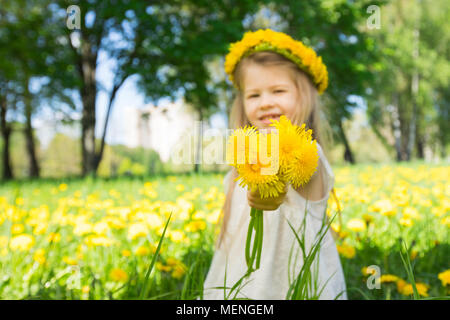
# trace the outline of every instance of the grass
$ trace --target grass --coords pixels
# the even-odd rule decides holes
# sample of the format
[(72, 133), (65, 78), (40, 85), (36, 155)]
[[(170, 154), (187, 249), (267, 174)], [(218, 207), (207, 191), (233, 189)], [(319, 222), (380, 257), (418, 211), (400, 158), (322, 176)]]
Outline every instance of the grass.
[[(81, 178), (10, 181), (0, 185), (0, 299), (200, 299), (204, 298), (203, 283), (213, 256), (215, 236), (218, 229), (217, 214), (224, 201), (222, 173), (163, 175), (152, 177), (104, 179)], [(346, 281), (348, 299), (447, 299), (450, 291), (438, 278), (438, 274), (449, 269), (448, 260), (450, 245), (448, 238), (449, 194), (448, 184), (450, 169), (447, 164), (428, 164), (418, 162), (405, 164), (340, 166), (334, 167), (336, 193), (343, 210), (340, 224), (338, 218), (333, 219), (330, 227), (338, 232), (337, 244)], [(304, 271), (290, 276), (293, 284), (286, 297), (292, 299), (318, 298), (308, 293), (314, 286), (314, 280), (308, 271), (312, 265), (307, 258)], [(367, 282), (369, 275), (363, 274), (362, 269), (370, 265), (379, 266), (382, 275), (394, 275), (412, 287), (410, 292), (400, 290), (401, 282), (382, 282), (379, 289), (368, 289)], [(246, 284), (244, 279), (232, 290), (222, 287), (227, 298), (235, 298), (240, 286)], [(387, 198), (395, 205), (393, 214), (376, 202)], [(349, 223), (357, 218), (365, 223), (364, 230), (352, 230)], [(21, 243), (23, 250), (19, 249), (19, 235), (32, 236), (32, 243)], [(336, 212), (336, 206), (330, 196), (328, 213), (331, 218)], [(302, 247), (302, 233), (295, 229), (298, 245)], [(133, 224), (145, 227), (140, 231), (131, 232)], [(404, 208), (414, 208), (418, 215), (413, 214)], [(111, 276), (117, 268), (124, 272)], [(84, 223), (87, 232), (81, 232)]]

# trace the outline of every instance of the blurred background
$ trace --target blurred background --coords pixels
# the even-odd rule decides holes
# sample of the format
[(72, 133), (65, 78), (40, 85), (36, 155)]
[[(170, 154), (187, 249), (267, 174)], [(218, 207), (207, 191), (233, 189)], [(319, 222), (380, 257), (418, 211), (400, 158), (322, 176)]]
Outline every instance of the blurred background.
[[(128, 175), (144, 176), (182, 172), (226, 171), (228, 166), (217, 164), (174, 164), (170, 156), (175, 145), (197, 121), (202, 121), (204, 131), (209, 128), (226, 129), (228, 122), (227, 116), (233, 97), (232, 85), (226, 77), (223, 66), (229, 43), (240, 40), (245, 31), (266, 28), (284, 32), (312, 47), (322, 56), (329, 73), (329, 87), (321, 99), (325, 117), (331, 126), (333, 141), (328, 147), (330, 162), (337, 165), (420, 161), (426, 163), (448, 162), (449, 143), (450, 53), (449, 2), (442, 0), (351, 1), (335, 0), (311, 1), (226, 0), (222, 1), (95, 1), (0, 0), (0, 167), (2, 179), (37, 177), (67, 177), (93, 175), (109, 177)], [(206, 135), (194, 142), (202, 141), (205, 148), (211, 141)]]
[[(449, 242), (450, 212), (449, 157), (450, 1), (440, 0), (385, 0), (381, 1), (317, 0), (225, 0), (221, 1), (189, 0), (91, 0), (85, 1), (39, 0), (0, 0), (0, 299), (202, 299), (204, 281), (211, 261), (225, 197), (223, 179), (229, 165), (200, 161), (200, 152), (223, 140), (234, 92), (222, 66), (230, 43), (240, 40), (246, 31), (268, 28), (286, 33), (314, 48), (323, 59), (329, 72), (329, 87), (321, 97), (323, 119), (330, 125), (326, 153), (335, 174), (335, 193), (329, 196), (327, 209), (346, 279), (348, 299), (448, 299), (450, 295)], [(189, 156), (184, 164), (173, 160), (181, 146)]]

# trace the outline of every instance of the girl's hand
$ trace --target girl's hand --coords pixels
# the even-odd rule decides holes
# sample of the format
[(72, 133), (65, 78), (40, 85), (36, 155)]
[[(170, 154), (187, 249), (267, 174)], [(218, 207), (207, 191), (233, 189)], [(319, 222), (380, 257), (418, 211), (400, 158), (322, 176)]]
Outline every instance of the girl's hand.
[(254, 208), (257, 209), (269, 211), (275, 210), (283, 203), (287, 193), (287, 185), (285, 185), (285, 189), (283, 193), (281, 193), (276, 197), (261, 199), (261, 197), (258, 191), (253, 192), (249, 190), (247, 192), (247, 197), (249, 205)]

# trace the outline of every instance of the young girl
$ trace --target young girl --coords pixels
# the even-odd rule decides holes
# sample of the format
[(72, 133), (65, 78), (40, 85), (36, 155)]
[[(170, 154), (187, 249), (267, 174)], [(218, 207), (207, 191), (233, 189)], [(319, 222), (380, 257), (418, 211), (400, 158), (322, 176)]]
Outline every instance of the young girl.
[[(225, 64), (225, 68), (237, 90), (230, 116), (230, 127), (235, 129), (249, 124), (260, 129), (268, 129), (272, 119), (278, 119), (282, 114), (298, 125), (305, 123), (308, 129), (313, 129), (313, 138), (317, 141), (319, 158), (317, 170), (308, 184), (295, 190), (290, 184), (278, 198), (261, 199), (258, 194), (241, 187), (236, 181), (237, 173), (234, 167), (224, 178), (226, 198), (223, 210), (223, 218), (221, 230), (212, 263), (204, 284), (204, 299), (224, 299), (232, 287), (247, 271), (244, 251), (250, 216), (250, 207), (264, 210), (264, 232), (260, 268), (245, 279), (237, 294), (236, 298), (265, 299), (286, 299), (290, 284), (293, 282), (303, 263), (301, 250), (291, 251), (292, 246), (297, 244), (295, 233), (290, 229), (289, 222), (297, 231), (304, 221), (305, 225), (304, 233), (307, 253), (314, 242), (324, 221), (328, 198), (334, 183), (334, 175), (321, 146), (318, 94), (326, 88), (328, 79), (325, 66), (312, 50), (285, 34), (266, 29), (253, 32), (247, 32), (241, 41), (231, 45)], [(312, 270), (317, 285), (316, 296), (321, 291), (319, 299), (347, 299), (345, 281), (337, 250), (329, 228), (321, 243), (315, 266)], [(224, 286), (228, 288), (224, 293)]]

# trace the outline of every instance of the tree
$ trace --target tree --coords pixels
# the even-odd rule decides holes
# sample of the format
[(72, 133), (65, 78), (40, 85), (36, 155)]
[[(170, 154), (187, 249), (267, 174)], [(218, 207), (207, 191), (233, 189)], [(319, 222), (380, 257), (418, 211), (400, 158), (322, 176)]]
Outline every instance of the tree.
[[(181, 2), (173, 1), (165, 5), (152, 7), (153, 17), (159, 21), (167, 21), (171, 23), (168, 27), (166, 23), (161, 24), (158, 29), (171, 28), (174, 32), (167, 35), (167, 41), (162, 42), (152, 34), (147, 33), (147, 39), (150, 38), (150, 48), (162, 54), (161, 59), (163, 67), (157, 71), (158, 77), (154, 78), (155, 68), (152, 60), (143, 60), (139, 72), (140, 77), (139, 85), (148, 97), (160, 97), (161, 87), (165, 88), (168, 96), (175, 98), (180, 90), (184, 96), (184, 100), (198, 113), (198, 119), (201, 123), (220, 109), (217, 97), (218, 90), (222, 89), (227, 86), (224, 77), (218, 80), (213, 77), (208, 65), (219, 57), (223, 57), (228, 51), (228, 43), (237, 41), (242, 35), (245, 30), (243, 23), (244, 18), (257, 10), (259, 4), (263, 2), (254, 0), (239, 1), (235, 0), (215, 1), (198, 1), (190, 0)], [(201, 129), (197, 141), (196, 154), (199, 158), (202, 138)], [(199, 159), (197, 158), (194, 165), (194, 171), (199, 172)]]
[(380, 134), (380, 129), (388, 124), (391, 130), (391, 135), (395, 138), (390, 143), (395, 149), (398, 161), (410, 161), (414, 154), (419, 158), (424, 158), (424, 147), (434, 141), (439, 141), (443, 151), (448, 143), (448, 113), (448, 99), (444, 93), (448, 88), (448, 81), (450, 72), (448, 40), (450, 36), (446, 27), (446, 18), (450, 12), (450, 5), (445, 1), (396, 1), (385, 7), (383, 13), (382, 28), (373, 35), (382, 49), (381, 62), (382, 68), (377, 72), (372, 94), (368, 104), (368, 112), (371, 125), (383, 141), (388, 141), (386, 134)]
[[(37, 147), (32, 122), (34, 115), (38, 113), (43, 102), (54, 102), (58, 99), (71, 102), (65, 89), (74, 86), (73, 78), (68, 71), (66, 51), (61, 42), (61, 36), (55, 27), (57, 23), (52, 11), (50, 1), (4, 1), (3, 6), (1, 26), (2, 32), (0, 36), (5, 66), (15, 70), (2, 78), (8, 83), (10, 95), (14, 95), (14, 106), (18, 120), (26, 122), (23, 130), (26, 140), (26, 148), (29, 161), (29, 177), (39, 177), (40, 171), (37, 154)], [(55, 112), (58, 108), (50, 103)]]

